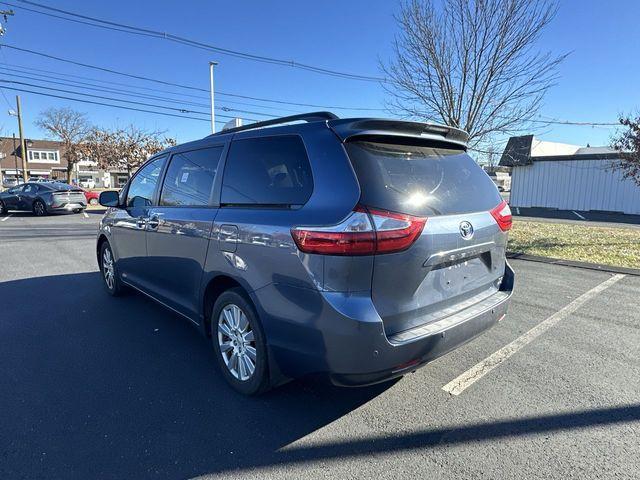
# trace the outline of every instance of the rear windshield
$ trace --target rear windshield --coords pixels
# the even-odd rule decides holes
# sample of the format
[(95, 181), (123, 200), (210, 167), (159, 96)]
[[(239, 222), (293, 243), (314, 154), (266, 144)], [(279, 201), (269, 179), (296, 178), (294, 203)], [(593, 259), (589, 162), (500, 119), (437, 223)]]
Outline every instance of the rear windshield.
[(459, 214), (489, 210), (501, 203), (501, 198), (496, 187), (489, 177), (466, 152), (460, 149), (430, 147), (368, 142), (351, 142), (346, 144), (346, 148), (361, 187), (361, 202), (365, 205), (414, 215), (429, 216)]
[(59, 182), (50, 182), (52, 183), (42, 184), (42, 186), (47, 188), (52, 189), (59, 191), (65, 190), (80, 191), (82, 191), (76, 187), (65, 183)]

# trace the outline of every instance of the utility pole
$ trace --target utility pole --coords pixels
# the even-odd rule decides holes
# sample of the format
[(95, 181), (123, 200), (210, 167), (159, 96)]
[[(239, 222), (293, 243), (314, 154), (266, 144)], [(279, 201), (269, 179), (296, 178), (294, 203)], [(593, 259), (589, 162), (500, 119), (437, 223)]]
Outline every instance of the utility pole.
[(218, 65), (218, 62), (211, 61), (209, 62), (210, 72), (210, 92), (211, 114), (211, 129), (212, 133), (215, 133), (215, 122), (214, 99), (214, 66)]
[(15, 166), (15, 171), (16, 185), (18, 182), (18, 164), (16, 150), (16, 137), (14, 132), (13, 134), (13, 154)]
[(23, 162), (23, 179), (25, 183), (28, 181), (28, 162), (27, 158), (28, 154), (26, 147), (26, 142), (23, 133), (20, 96), (16, 94), (18, 124), (20, 140), (20, 145)]
[[(0, 191), (2, 191), (3, 187), (4, 179), (2, 167), (2, 161), (5, 156), (4, 152), (0, 153)], [(0, 142), (2, 143), (5, 141), (3, 140)]]

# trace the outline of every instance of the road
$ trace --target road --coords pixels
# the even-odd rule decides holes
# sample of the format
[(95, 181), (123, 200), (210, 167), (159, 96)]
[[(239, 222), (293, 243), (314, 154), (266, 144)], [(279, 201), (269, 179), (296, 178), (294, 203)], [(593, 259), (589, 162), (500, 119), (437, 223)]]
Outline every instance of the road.
[[(640, 478), (640, 277), (617, 277), (601, 272), (514, 260), (518, 283), (508, 317), (483, 336), (401, 380), (369, 388), (342, 389), (296, 380), (259, 398), (243, 398), (228, 388), (215, 370), (213, 354), (208, 342), (187, 322), (138, 294), (112, 299), (103, 292), (95, 261), (94, 236), (99, 214), (38, 218), (14, 213), (0, 224), (0, 478), (289, 478), (293, 479), (392, 478)], [(442, 388), (462, 376), (464, 388), (455, 396)]]

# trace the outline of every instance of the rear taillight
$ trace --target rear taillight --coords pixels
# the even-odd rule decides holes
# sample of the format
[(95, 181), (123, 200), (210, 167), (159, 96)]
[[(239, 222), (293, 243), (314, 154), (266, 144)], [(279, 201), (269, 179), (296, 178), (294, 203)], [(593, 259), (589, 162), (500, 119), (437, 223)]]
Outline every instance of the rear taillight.
[(292, 237), (301, 252), (330, 255), (368, 255), (398, 252), (409, 248), (421, 233), (427, 220), (426, 218), (357, 206), (355, 210), (343, 221), (337, 225), (326, 227), (299, 227), (291, 229)]
[(512, 225), (512, 216), (510, 208), (506, 201), (502, 201), (499, 205), (490, 211), (491, 214), (496, 221), (501, 230), (505, 232), (511, 229)]

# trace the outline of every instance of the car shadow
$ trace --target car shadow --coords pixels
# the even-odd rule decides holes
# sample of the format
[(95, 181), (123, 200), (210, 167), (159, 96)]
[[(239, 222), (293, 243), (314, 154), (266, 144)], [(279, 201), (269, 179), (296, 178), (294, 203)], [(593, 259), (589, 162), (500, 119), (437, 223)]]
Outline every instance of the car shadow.
[(207, 340), (186, 321), (138, 294), (111, 299), (103, 290), (98, 272), (32, 278), (0, 283), (0, 337), (3, 343), (0, 353), (0, 475), (4, 478), (146, 478), (157, 477), (182, 478), (279, 462), (279, 449), (347, 414), (388, 389), (391, 383), (360, 389), (340, 389), (311, 381), (293, 382), (257, 398), (243, 397), (228, 387), (214, 368), (215, 358)]

